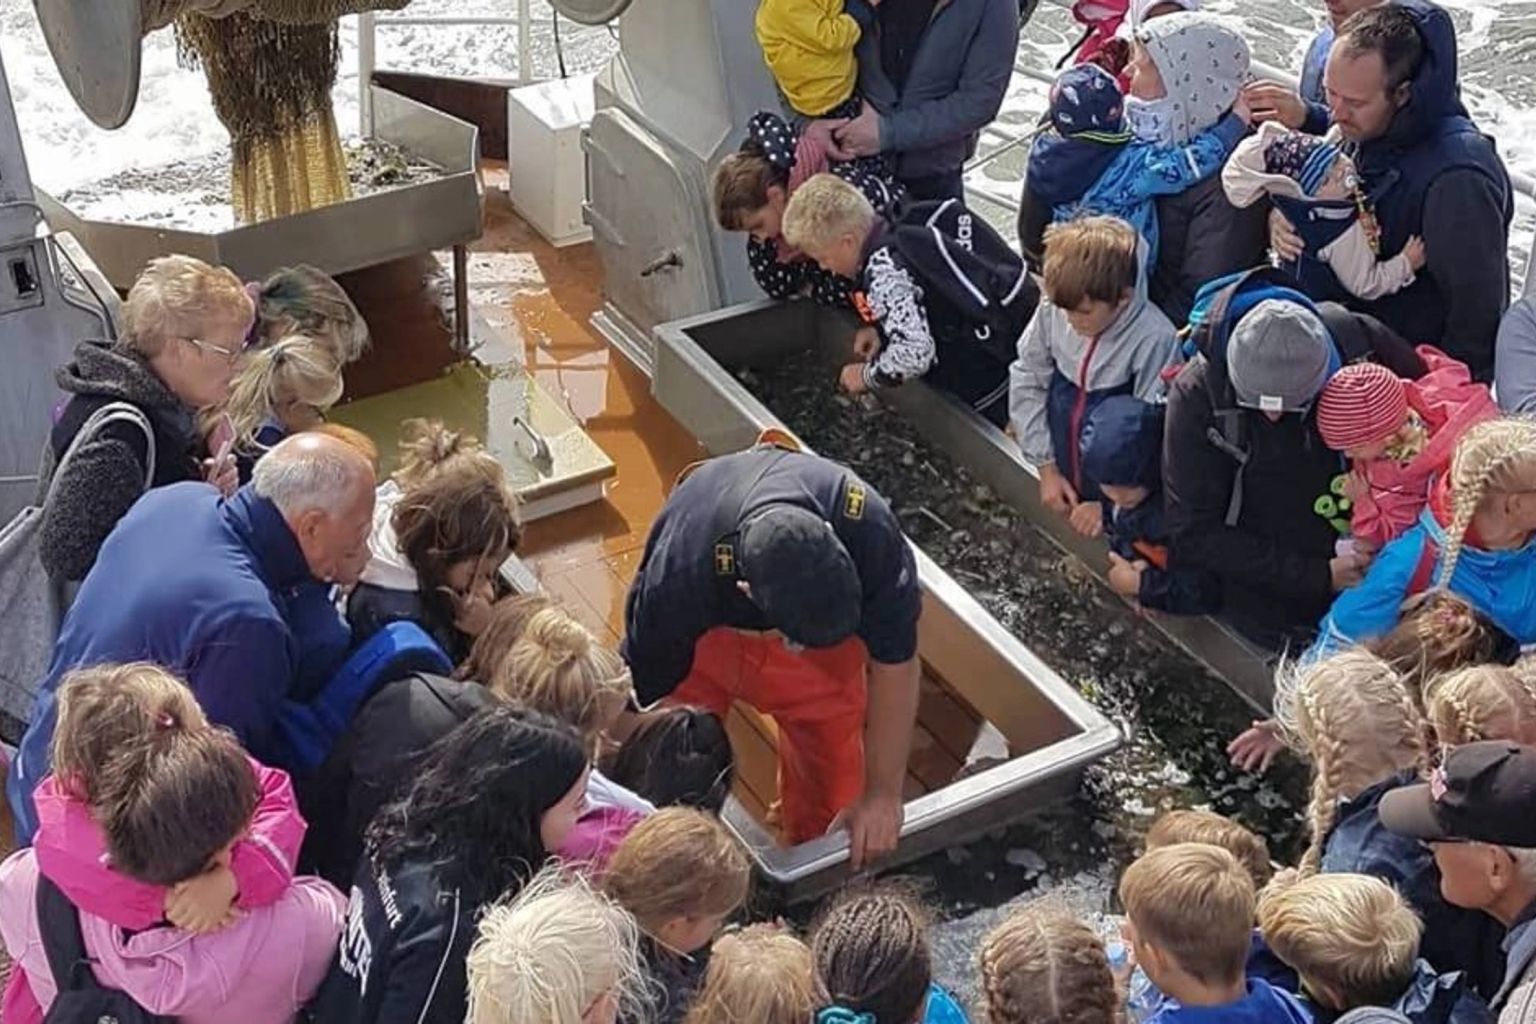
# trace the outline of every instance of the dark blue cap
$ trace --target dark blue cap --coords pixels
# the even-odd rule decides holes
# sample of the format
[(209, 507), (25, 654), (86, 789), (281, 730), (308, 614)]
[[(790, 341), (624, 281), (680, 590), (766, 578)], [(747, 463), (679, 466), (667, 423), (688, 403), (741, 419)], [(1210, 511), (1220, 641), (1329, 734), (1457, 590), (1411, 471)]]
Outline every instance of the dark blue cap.
[(861, 623), (863, 597), (861, 580), (852, 558), (831, 525), (820, 516), (795, 504), (775, 503), (755, 511), (740, 529), (738, 547), (740, 577), (749, 584), (751, 600), (763, 611), (769, 622), (792, 642), (810, 648), (830, 648), (853, 636)]
[(1105, 399), (1096, 405), (1084, 422), (1080, 436), (1080, 465), (1084, 475), (1098, 485), (1125, 486), (1143, 486), (1155, 491), (1159, 485), (1164, 416), (1162, 408), (1129, 396), (1117, 395)]

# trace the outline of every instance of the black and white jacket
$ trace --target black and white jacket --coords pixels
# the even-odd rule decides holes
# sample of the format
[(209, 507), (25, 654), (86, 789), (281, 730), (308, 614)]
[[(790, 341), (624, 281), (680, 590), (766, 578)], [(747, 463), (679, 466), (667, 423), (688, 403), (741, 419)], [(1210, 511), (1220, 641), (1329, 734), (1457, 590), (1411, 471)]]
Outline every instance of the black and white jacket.
[(466, 905), (457, 889), (441, 886), (435, 865), (411, 859), (385, 868), (369, 857), (360, 863), (351, 892), (348, 915), (336, 960), (309, 1010), (310, 1020), (327, 1024), (463, 1024), (467, 1010), (466, 957), (475, 936), (479, 905)]

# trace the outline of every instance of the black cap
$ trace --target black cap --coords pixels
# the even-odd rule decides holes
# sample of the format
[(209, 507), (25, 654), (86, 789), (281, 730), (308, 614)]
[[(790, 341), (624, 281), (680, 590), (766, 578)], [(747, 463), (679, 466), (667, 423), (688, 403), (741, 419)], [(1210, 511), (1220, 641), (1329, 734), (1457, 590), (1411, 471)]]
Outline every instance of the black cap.
[(739, 531), (740, 576), (749, 584), (751, 600), (763, 611), (769, 622), (792, 642), (808, 648), (830, 648), (856, 633), (862, 616), (862, 586), (856, 566), (831, 524), (815, 513), (795, 505), (776, 503), (755, 511)]
[(1536, 750), (1504, 741), (1483, 741), (1452, 748), (1442, 765), (1434, 770), (1428, 783), (1399, 788), (1383, 796), (1378, 814), (1384, 826), (1395, 833), (1429, 841), (1467, 840), (1520, 848), (1536, 848), (1536, 754)]

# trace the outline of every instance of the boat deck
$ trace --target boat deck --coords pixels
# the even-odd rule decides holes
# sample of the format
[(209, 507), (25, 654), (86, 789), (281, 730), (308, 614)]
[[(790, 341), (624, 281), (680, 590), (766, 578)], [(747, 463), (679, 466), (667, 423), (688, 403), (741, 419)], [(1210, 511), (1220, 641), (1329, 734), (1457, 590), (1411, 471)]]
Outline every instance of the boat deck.
[[(648, 528), (680, 470), (705, 454), (694, 439), (652, 398), (649, 379), (610, 348), (589, 322), (600, 303), (601, 264), (591, 244), (558, 249), (549, 246), (513, 211), (500, 185), (502, 171), (488, 170), (485, 233), (472, 247), (473, 296), (482, 314), (522, 342), (526, 369), (552, 394), (563, 399), (590, 436), (617, 464), (618, 472), (605, 501), (541, 520), (529, 529), (521, 553), (548, 590), (563, 600), (575, 616), (607, 642), (617, 643), (622, 634), (624, 597), (638, 565)], [(950, 783), (978, 749), (978, 739), (989, 737), (988, 756), (1008, 757), (1002, 736), (984, 728), (983, 717), (929, 674), (924, 680), (919, 723), (909, 764), (905, 796), (909, 799)], [(738, 761), (736, 797), (761, 821), (777, 796), (775, 724), (745, 707), (736, 708), (727, 723)]]

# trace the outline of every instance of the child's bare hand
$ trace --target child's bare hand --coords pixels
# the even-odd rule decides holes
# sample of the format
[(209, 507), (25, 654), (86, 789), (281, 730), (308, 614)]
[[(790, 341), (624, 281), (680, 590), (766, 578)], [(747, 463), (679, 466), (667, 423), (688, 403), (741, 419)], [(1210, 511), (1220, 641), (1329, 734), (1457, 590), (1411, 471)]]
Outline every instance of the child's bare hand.
[(864, 375), (865, 363), (851, 363), (844, 366), (840, 374), (839, 381), (842, 389), (851, 394), (861, 394), (868, 390)]
[(1078, 497), (1071, 485), (1052, 463), (1040, 467), (1040, 499), (1042, 504), (1061, 515), (1069, 515), (1078, 503)]
[(167, 894), (165, 905), (166, 919), (176, 928), (196, 934), (205, 934), (226, 927), (239, 916), (234, 904), (238, 891), (236, 880), (228, 866), (219, 865), (202, 874), (171, 887)]
[(1102, 509), (1099, 502), (1081, 502), (1072, 509), (1069, 518), (1070, 524), (1077, 533), (1085, 537), (1094, 538), (1101, 536), (1103, 531)]
[(1404, 246), (1402, 252), (1407, 259), (1411, 268), (1416, 271), (1420, 270), (1426, 265), (1427, 255), (1425, 244), (1422, 238), (1418, 236), (1410, 236)]
[(856, 358), (866, 363), (870, 361), (878, 354), (880, 343), (878, 331), (874, 326), (866, 325), (861, 327), (854, 333), (853, 344), (853, 352)]
[(439, 589), (447, 595), (455, 610), (455, 628), (469, 636), (478, 636), (488, 626), (495, 597), (493, 585), (487, 580), (478, 582), (467, 594), (460, 594), (445, 587)]
[(1253, 126), (1255, 115), (1251, 105), (1248, 92), (1244, 90), (1239, 92), (1238, 96), (1231, 109), (1233, 114), (1239, 118), (1246, 126)]
[(1142, 574), (1149, 564), (1139, 558), (1133, 562), (1111, 551), (1109, 555), (1110, 564), (1107, 579), (1112, 589), (1121, 596), (1134, 599), (1139, 596)]
[(1267, 771), (1275, 758), (1286, 747), (1276, 722), (1271, 719), (1253, 722), (1250, 728), (1237, 736), (1228, 744), (1227, 753), (1233, 765), (1243, 771), (1262, 774)]

